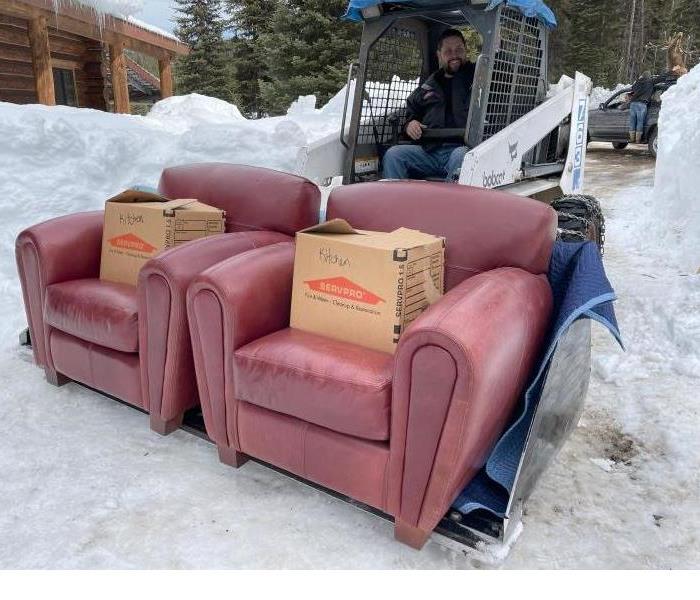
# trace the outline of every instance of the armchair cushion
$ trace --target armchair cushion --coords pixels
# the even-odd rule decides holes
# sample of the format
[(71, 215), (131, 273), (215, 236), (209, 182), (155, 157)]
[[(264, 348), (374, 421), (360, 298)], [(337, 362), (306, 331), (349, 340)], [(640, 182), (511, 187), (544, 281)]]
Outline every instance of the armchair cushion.
[(335, 431), (371, 440), (387, 440), (389, 436), (389, 423), (393, 361), (392, 355), (295, 329), (287, 328), (261, 338), (238, 349), (234, 356), (234, 377), (238, 399), (310, 422)]
[(138, 351), (138, 311), (136, 287), (124, 284), (102, 281), (98, 279), (80, 279), (53, 284), (47, 287), (45, 299), (45, 320), (48, 325), (81, 339), (101, 345), (118, 351), (134, 353)]

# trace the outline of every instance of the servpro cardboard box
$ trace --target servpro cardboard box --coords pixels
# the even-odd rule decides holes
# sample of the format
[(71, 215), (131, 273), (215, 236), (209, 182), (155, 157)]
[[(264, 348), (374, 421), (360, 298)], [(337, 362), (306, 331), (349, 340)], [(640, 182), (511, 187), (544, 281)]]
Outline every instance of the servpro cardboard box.
[(444, 239), (414, 230), (402, 228), (389, 233), (357, 230), (342, 219), (334, 219), (297, 233), (291, 313), (291, 327), (354, 343), (392, 354), (404, 329), (444, 293)]
[(184, 242), (224, 232), (225, 212), (192, 199), (170, 200), (156, 193), (130, 189), (106, 201), (101, 256), (100, 279), (136, 285), (139, 271), (144, 264), (162, 250)]

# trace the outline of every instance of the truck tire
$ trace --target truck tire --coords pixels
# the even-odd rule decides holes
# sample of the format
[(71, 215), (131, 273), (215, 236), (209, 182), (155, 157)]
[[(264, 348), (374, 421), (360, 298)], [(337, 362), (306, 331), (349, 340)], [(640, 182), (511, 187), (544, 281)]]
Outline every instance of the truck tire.
[(563, 196), (553, 201), (551, 205), (558, 213), (558, 239), (571, 242), (578, 242), (588, 240), (595, 242), (602, 256), (604, 249), (605, 227), (604, 217), (598, 201), (592, 196), (575, 194)]
[(612, 144), (613, 148), (617, 150), (621, 150), (625, 149), (628, 145), (628, 142), (612, 142)]
[(658, 131), (656, 127), (650, 132), (648, 139), (648, 148), (650, 153), (655, 160), (657, 156), (658, 140)]

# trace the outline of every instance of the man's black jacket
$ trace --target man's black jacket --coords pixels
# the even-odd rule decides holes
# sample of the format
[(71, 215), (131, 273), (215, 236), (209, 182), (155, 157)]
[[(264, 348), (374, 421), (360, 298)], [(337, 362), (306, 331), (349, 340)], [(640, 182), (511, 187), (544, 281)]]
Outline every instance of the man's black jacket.
[(446, 79), (442, 68), (431, 75), (425, 82), (410, 95), (406, 101), (406, 125), (412, 120), (417, 120), (429, 128), (462, 128), (466, 127), (475, 68), (474, 64), (467, 62), (451, 79), (451, 94), (452, 118), (446, 115), (447, 99), (445, 93)]

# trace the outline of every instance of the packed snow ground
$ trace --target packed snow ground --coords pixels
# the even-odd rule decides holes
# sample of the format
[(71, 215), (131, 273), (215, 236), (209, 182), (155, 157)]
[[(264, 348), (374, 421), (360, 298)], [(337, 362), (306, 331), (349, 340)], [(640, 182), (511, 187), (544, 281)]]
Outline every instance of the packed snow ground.
[(99, 207), (107, 197), (134, 183), (154, 185), (163, 166), (205, 160), (243, 162), (290, 170), (298, 146), (339, 128), (339, 96), (326, 107), (317, 111), (309, 98), (299, 100), (286, 117), (248, 122), (230, 105), (195, 96), (173, 98), (158, 105), (147, 118), (105, 114), (96, 111), (0, 104), (0, 190), (0, 206), (5, 217), (0, 240), (0, 377), (4, 383), (0, 396), (0, 539), (0, 567), (11, 568), (326, 568), (464, 568), (489, 566), (511, 568), (687, 568), (700, 566), (700, 447), (697, 387), (700, 376), (700, 280), (693, 267), (691, 236), (697, 251), (700, 232), (674, 220), (673, 247), (663, 232), (668, 222), (657, 223), (658, 203), (697, 206), (698, 196), (685, 184), (677, 200), (661, 173), (700, 173), (697, 154), (666, 152), (667, 137), (662, 136), (655, 190), (653, 161), (636, 146), (621, 153), (594, 143), (587, 160), (587, 192), (600, 198), (607, 218), (606, 267), (620, 298), (616, 308), (628, 352), (622, 354), (608, 334), (594, 326), (593, 378), (581, 423), (530, 499), (519, 538), (510, 550), (494, 547), (461, 555), (431, 543), (419, 553), (392, 541), (391, 525), (251, 462), (236, 471), (219, 463), (213, 445), (181, 431), (164, 438), (150, 431), (144, 414), (72, 383), (58, 389), (47, 384), (28, 351), (17, 346), (17, 334), (26, 324), (14, 262), (14, 238), (22, 228), (52, 216)]

